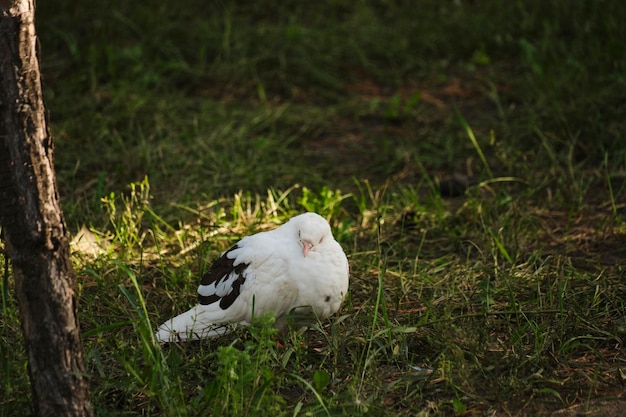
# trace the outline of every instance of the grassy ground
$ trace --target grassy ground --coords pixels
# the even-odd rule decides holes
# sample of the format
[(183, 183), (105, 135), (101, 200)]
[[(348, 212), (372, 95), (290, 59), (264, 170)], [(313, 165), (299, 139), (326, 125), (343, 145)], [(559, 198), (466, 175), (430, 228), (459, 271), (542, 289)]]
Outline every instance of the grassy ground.
[[(626, 5), (616, 1), (522, 0), (481, 2), (445, 1), (211, 2), (104, 1), (87, 3), (52, 0), (38, 4), (37, 14), (45, 92), (56, 143), (57, 177), (68, 223), (76, 233), (84, 224), (93, 231), (104, 250), (77, 249), (74, 258), (79, 277), (81, 317), (94, 406), (99, 416), (316, 415), (524, 416), (547, 415), (612, 415), (599, 401), (622, 407), (624, 372), (626, 233), (626, 48)], [(216, 340), (160, 348), (151, 343), (154, 326), (193, 305), (198, 278), (214, 257), (243, 235), (270, 228), (304, 209), (327, 215), (351, 262), (351, 294), (337, 317), (304, 333), (288, 335), (277, 349), (271, 329), (260, 326)], [(0, 338), (0, 416), (30, 415), (29, 388), (11, 278), (4, 278)]]

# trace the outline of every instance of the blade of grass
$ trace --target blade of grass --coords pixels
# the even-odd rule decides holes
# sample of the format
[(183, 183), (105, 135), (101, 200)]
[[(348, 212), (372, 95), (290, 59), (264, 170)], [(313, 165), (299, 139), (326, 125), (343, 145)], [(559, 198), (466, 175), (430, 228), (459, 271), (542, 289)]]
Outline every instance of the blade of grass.
[(482, 162), (487, 173), (491, 179), (493, 175), (486, 158), (477, 140), (471, 127), (467, 121), (455, 106), (455, 112), (459, 121), (461, 125), (465, 131), (479, 157)]
[(325, 414), (330, 417), (331, 415), (324, 401), (324, 400), (317, 390), (306, 380), (297, 374), (291, 373), (290, 376), (291, 376), (305, 385), (313, 394), (316, 398), (320, 405), (324, 411)]
[(170, 372), (163, 351), (156, 340), (148, 314), (147, 308), (135, 273), (124, 264), (117, 262), (118, 267), (131, 281), (134, 291), (134, 295), (120, 283), (119, 289), (132, 306), (137, 317), (136, 321), (131, 320), (138, 335), (143, 355), (143, 359), (147, 365), (150, 373), (148, 378), (142, 378), (135, 365), (125, 361), (124, 365), (128, 372), (132, 374), (137, 381), (148, 386), (149, 392), (155, 395), (163, 410), (168, 410), (165, 414), (175, 416), (187, 416), (186, 407), (182, 406), (186, 402), (178, 386), (172, 383), (170, 379)]

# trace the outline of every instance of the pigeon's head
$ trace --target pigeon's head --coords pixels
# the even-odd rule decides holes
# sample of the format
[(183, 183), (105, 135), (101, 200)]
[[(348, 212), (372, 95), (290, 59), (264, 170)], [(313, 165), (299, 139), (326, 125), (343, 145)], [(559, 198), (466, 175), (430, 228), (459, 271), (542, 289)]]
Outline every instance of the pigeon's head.
[(295, 217), (291, 219), (297, 231), (298, 242), (302, 249), (304, 258), (312, 251), (314, 252), (323, 248), (325, 242), (327, 243), (334, 240), (329, 223), (322, 217), (315, 213), (310, 212)]

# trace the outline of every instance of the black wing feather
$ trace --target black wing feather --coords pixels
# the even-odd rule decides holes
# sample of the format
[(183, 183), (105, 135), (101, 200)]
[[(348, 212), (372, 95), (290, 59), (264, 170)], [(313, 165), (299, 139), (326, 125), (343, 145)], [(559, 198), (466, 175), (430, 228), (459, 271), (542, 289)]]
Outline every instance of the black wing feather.
[(210, 268), (203, 276), (201, 282), (201, 286), (209, 286), (213, 285), (216, 287), (222, 281), (226, 279), (234, 273), (238, 276), (231, 285), (231, 291), (226, 295), (222, 297), (216, 294), (212, 294), (208, 296), (198, 295), (199, 303), (203, 305), (209, 305), (219, 301), (220, 308), (224, 310), (231, 306), (240, 294), (240, 290), (246, 279), (244, 273), (249, 264), (241, 263), (235, 266), (234, 264), (235, 260), (228, 257), (227, 255), (239, 247), (235, 245), (214, 262)]

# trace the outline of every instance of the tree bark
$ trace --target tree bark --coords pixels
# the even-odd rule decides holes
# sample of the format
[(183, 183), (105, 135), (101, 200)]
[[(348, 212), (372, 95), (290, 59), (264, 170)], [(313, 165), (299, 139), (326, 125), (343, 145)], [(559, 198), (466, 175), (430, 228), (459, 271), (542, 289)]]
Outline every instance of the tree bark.
[(5, 240), (6, 252), (11, 260), (23, 332), (29, 361), (28, 366), (35, 412), (39, 416), (92, 416), (91, 411), (77, 315), (75, 288), (76, 280), (70, 258), (69, 236), (60, 207), (53, 164), (53, 143), (48, 129), (41, 85), (34, 20), (34, 0), (0, 0), (0, 220)]

